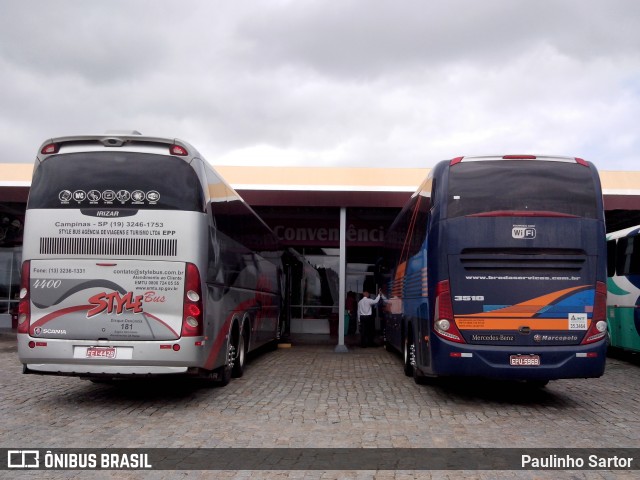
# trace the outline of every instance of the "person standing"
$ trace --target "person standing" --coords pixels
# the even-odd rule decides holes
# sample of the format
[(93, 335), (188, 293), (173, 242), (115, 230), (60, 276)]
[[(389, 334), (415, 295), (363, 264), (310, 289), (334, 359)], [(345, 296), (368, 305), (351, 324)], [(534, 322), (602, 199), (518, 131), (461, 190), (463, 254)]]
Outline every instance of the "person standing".
[(374, 335), (375, 331), (374, 318), (372, 312), (372, 307), (378, 303), (381, 297), (381, 293), (378, 291), (378, 295), (375, 299), (371, 299), (368, 291), (364, 291), (362, 299), (358, 303), (358, 318), (360, 325), (360, 343), (362, 348), (369, 346), (376, 346), (374, 343)]

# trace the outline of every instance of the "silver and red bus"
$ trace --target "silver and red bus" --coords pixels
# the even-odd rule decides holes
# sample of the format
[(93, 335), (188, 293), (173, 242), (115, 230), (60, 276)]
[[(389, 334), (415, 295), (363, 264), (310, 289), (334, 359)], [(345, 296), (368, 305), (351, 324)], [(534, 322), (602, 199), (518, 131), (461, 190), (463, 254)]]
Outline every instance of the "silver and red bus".
[(124, 134), (75, 136), (46, 140), (38, 152), (26, 211), (18, 327), (18, 353), (25, 373), (70, 375), (102, 380), (121, 377), (183, 374), (225, 384), (243, 373), (247, 353), (266, 344), (277, 342), (280, 333), (281, 273), (279, 242), (269, 228), (191, 145), (181, 140), (143, 136), (135, 132)]

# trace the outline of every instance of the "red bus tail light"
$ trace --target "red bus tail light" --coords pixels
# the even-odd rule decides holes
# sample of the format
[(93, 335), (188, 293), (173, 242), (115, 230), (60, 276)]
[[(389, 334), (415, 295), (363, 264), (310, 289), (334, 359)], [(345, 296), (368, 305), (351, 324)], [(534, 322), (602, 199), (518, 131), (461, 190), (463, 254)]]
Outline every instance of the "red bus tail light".
[(183, 310), (182, 331), (181, 336), (186, 337), (202, 336), (204, 331), (204, 322), (202, 296), (202, 291), (199, 272), (196, 266), (187, 262), (183, 305)]
[(56, 143), (50, 143), (44, 146), (43, 146), (41, 150), (41, 154), (46, 155), (54, 154), (59, 152), (60, 146), (60, 144)]
[(26, 334), (29, 332), (30, 320), (30, 261), (26, 260), (22, 265), (22, 273), (19, 304), (18, 311), (18, 317), (17, 334)]
[(594, 307), (591, 324), (584, 338), (581, 343), (583, 345), (590, 344), (599, 341), (605, 337), (607, 332), (606, 309), (606, 285), (601, 282), (597, 282), (594, 303)]
[(170, 153), (171, 155), (180, 156), (186, 156), (188, 155), (188, 151), (183, 147), (179, 145), (175, 144), (170, 146)]
[(455, 323), (450, 291), (449, 281), (445, 280), (438, 283), (436, 291), (435, 312), (435, 316), (433, 324), (434, 332), (441, 338), (458, 343), (466, 343)]

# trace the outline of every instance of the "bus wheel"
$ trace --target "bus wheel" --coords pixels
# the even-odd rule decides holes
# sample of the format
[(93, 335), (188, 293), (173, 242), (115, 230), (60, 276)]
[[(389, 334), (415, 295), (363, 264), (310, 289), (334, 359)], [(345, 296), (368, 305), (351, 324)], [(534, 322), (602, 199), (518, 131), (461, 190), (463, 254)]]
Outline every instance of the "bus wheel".
[(243, 377), (242, 376), (244, 372), (244, 368), (246, 353), (246, 347), (244, 338), (244, 334), (240, 334), (237, 343), (237, 353), (235, 357), (234, 362), (232, 369), (232, 376), (235, 378)]
[(413, 339), (411, 334), (405, 336), (403, 347), (403, 368), (405, 376), (412, 376), (414, 368), (413, 365), (413, 358), (411, 358), (415, 355), (414, 348)]
[(227, 353), (227, 363), (219, 368), (218, 373), (218, 385), (222, 387), (228, 385), (231, 379), (234, 366), (235, 356), (235, 348), (233, 344), (229, 343)]
[(392, 351), (392, 346), (388, 340), (387, 338), (386, 327), (384, 331), (383, 329), (383, 346), (385, 350), (389, 352)]
[(423, 375), (418, 369), (414, 367), (413, 370), (413, 378), (415, 383), (419, 385), (426, 385), (430, 384), (432, 379)]

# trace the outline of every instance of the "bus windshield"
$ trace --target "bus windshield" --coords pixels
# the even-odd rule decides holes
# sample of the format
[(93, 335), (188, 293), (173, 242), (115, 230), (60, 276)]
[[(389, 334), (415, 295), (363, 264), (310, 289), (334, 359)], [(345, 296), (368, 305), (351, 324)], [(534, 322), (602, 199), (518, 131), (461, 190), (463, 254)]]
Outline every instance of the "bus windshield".
[(178, 158), (153, 154), (116, 151), (112, 152), (94, 152), (70, 153), (51, 157), (39, 165), (34, 174), (27, 209), (79, 208), (121, 208), (195, 211), (202, 212), (204, 208), (204, 199), (197, 175), (187, 163)]
[(590, 169), (576, 163), (516, 160), (502, 160), (498, 161), (480, 161), (462, 162), (452, 166), (449, 171), (449, 187), (447, 205), (447, 218), (495, 213), (530, 214), (539, 214), (545, 216), (572, 216), (597, 219), (598, 215), (595, 186)]

